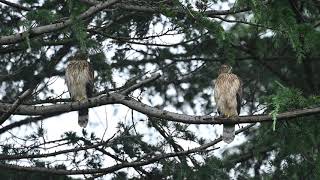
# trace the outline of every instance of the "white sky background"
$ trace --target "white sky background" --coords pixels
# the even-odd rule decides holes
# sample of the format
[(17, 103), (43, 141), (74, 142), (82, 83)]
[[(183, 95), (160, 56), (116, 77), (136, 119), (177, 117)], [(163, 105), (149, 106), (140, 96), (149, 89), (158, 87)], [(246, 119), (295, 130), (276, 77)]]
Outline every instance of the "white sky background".
[[(89, 123), (86, 129), (88, 133), (94, 132), (97, 137), (102, 137), (106, 129), (105, 140), (111, 137), (116, 133), (118, 121), (127, 124), (131, 124), (131, 109), (128, 108), (122, 105), (107, 105), (105, 106), (91, 108), (89, 112)], [(77, 134), (81, 136), (82, 129), (78, 124), (78, 112), (70, 112), (62, 115), (50, 118), (43, 121), (43, 126), (46, 131), (47, 141), (51, 140), (60, 139), (62, 134), (69, 131), (77, 132)], [(214, 140), (222, 134), (222, 125), (211, 126), (213, 125), (190, 125), (189, 128), (199, 136), (204, 137), (207, 139)], [(157, 138), (162, 138), (154, 129), (147, 128), (146, 123), (138, 123), (138, 127), (136, 128), (140, 133), (145, 134), (144, 141), (157, 143)], [(58, 96), (62, 94), (64, 98), (69, 97), (68, 93), (64, 93), (67, 89), (63, 78), (51, 78), (52, 83), (49, 88), (54, 89), (55, 93), (51, 96)], [(214, 151), (213, 154), (221, 158), (221, 152), (230, 147), (241, 143), (245, 140), (242, 135), (237, 135), (235, 139), (230, 145), (223, 142), (219, 143), (214, 147), (220, 147), (220, 149)], [(177, 43), (182, 39), (182, 35), (170, 36), (153, 39), (155, 43), (170, 44)], [(16, 128), (9, 131), (13, 134), (20, 135), (35, 131), (38, 125), (34, 124), (31, 126), (24, 126), (21, 128)], [(113, 73), (113, 77), (118, 87), (122, 86), (130, 76), (114, 71)], [(148, 102), (147, 97), (143, 95), (142, 102), (151, 105), (161, 104), (162, 98), (159, 96), (152, 97), (152, 102)], [(195, 143), (183, 140), (176, 140), (186, 149), (199, 146)], [(160, 33), (162, 29), (161, 25), (152, 26), (150, 29), (156, 33)], [(134, 118), (147, 120), (146, 116), (134, 111)], [(221, 7), (213, 7), (217, 10), (222, 9), (226, 10), (230, 8), (227, 3), (223, 3)], [(114, 51), (105, 50), (107, 59), (111, 59), (114, 53)], [(167, 107), (164, 109), (174, 112), (182, 113), (183, 112), (171, 107)], [(105, 167), (111, 166), (114, 161), (108, 161), (105, 162)], [(155, 66), (148, 65), (150, 71), (156, 71)], [(188, 114), (193, 114), (192, 108), (186, 107)], [(195, 109), (196, 115), (201, 115), (200, 108), (198, 105), (199, 109)], [(169, 88), (168, 93), (175, 94), (175, 90)], [(132, 46), (136, 48), (145, 48), (145, 46), (137, 45)], [(14, 120), (23, 119), (21, 116), (14, 116)], [(132, 94), (138, 95), (141, 90), (137, 90)], [(107, 175), (103, 179), (110, 179), (111, 175)], [(229, 24), (225, 24), (223, 28), (228, 28)], [(4, 140), (5, 136), (1, 136), (0, 141)], [(212, 92), (212, 89), (207, 89), (204, 91)], [(3, 126), (12, 122), (6, 121)], [(136, 173), (132, 170), (129, 170), (130, 173)], [(129, 169), (122, 169), (123, 172)], [(106, 45), (109, 43), (106, 40)], [(183, 51), (180, 47), (180, 52)]]

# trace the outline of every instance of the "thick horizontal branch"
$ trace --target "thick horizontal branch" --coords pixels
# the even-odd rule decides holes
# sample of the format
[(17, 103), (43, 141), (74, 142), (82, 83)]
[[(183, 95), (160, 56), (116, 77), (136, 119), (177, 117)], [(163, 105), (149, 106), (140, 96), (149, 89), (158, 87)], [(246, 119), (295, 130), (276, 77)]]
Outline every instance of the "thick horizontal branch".
[[(36, 27), (24, 32), (12, 35), (5, 36), (1, 36), (0, 39), (0, 45), (17, 43), (21, 41), (27, 37), (32, 37), (40, 35), (45, 33), (49, 33), (66, 27), (72, 24), (72, 20), (70, 19), (65, 20), (65, 21), (57, 23), (47, 25)], [(85, 19), (106, 8), (110, 6), (111, 6), (117, 2), (117, 0), (110, 0), (105, 2), (97, 4), (91, 7), (87, 10), (78, 16), (78, 19), (81, 20)]]
[[(23, 171), (38, 172), (54, 174), (67, 175), (84, 174), (109, 173), (125, 168), (132, 167), (137, 167), (146, 165), (154, 163), (160, 160), (172, 157), (181, 156), (183, 156), (194, 153), (201, 152), (206, 149), (213, 146), (218, 143), (222, 141), (222, 137), (220, 137), (208, 143), (202, 145), (198, 147), (183, 151), (176, 152), (163, 154), (151, 157), (143, 161), (139, 161), (127, 162), (115, 165), (110, 167), (98, 169), (73, 170), (64, 170), (47, 168), (37, 167), (27, 167), (8, 164), (0, 164), (0, 168), (5, 169), (9, 169)], [(236, 135), (251, 128), (254, 124), (252, 124), (240, 129), (236, 131)]]
[[(215, 117), (206, 115), (202, 116), (188, 115), (170, 112), (168, 111), (159, 109), (140, 102), (132, 98), (119, 93), (112, 93), (108, 95), (101, 95), (97, 97), (91, 98), (87, 101), (74, 102), (61, 104), (51, 105), (34, 106), (26, 105), (20, 105), (16, 110), (14, 114), (21, 115), (43, 115), (57, 113), (63, 113), (72, 111), (76, 111), (83, 108), (89, 107), (90, 108), (110, 104), (122, 104), (146, 115), (163, 119), (171, 121), (184, 123), (189, 124), (230, 124), (247, 123), (262, 122), (273, 121), (272, 116), (268, 115), (260, 115), (244, 116), (236, 117), (229, 119), (219, 117)], [(277, 114), (277, 120), (286, 120), (293, 119), (297, 117), (301, 117), (316, 114), (320, 114), (320, 107), (314, 107), (316, 108), (302, 109)], [(0, 112), (5, 112), (5, 113), (11, 109), (12, 105), (4, 103), (0, 103)]]
[[(118, 3), (116, 7), (127, 10), (143, 12), (156, 13), (160, 13), (161, 11), (159, 10), (161, 10), (160, 6), (154, 7), (150, 6), (144, 6), (130, 5), (126, 3)], [(234, 9), (234, 8), (227, 10), (208, 10), (202, 13), (208, 16), (223, 15), (228, 15), (240, 13), (249, 11), (252, 10), (248, 7), (240, 9)], [(89, 5), (95, 5), (99, 3), (99, 1), (95, 0), (80, 0), (80, 1)], [(176, 11), (181, 12), (179, 13), (184, 13), (181, 9), (173, 8), (169, 7), (168, 5), (164, 3), (160, 4), (163, 6), (167, 5), (167, 10)]]
[[(161, 8), (159, 7), (141, 6), (130, 5), (122, 4), (118, 4), (117, 7), (120, 8), (127, 10), (143, 12), (152, 13), (161, 13)], [(252, 9), (248, 8), (244, 8), (242, 9), (238, 9), (220, 10), (209, 10), (201, 13), (209, 17), (219, 15), (228, 15), (240, 13), (249, 11)], [(185, 13), (186, 12), (179, 8), (173, 8), (167, 7), (167, 10), (176, 11), (174, 12), (185, 14)]]
[[(170, 112), (165, 110), (161, 110), (147, 105), (130, 98), (117, 97), (119, 103), (131, 108), (146, 115), (161, 118), (166, 120), (184, 123), (191, 124), (230, 124), (251, 123), (260, 122), (273, 121), (272, 115), (259, 115), (245, 116), (235, 117), (230, 119), (218, 117), (208, 116), (209, 115), (200, 116), (188, 115)], [(292, 119), (297, 117), (301, 117), (316, 114), (320, 114), (320, 107), (315, 107), (317, 108), (303, 109), (281, 113), (277, 114), (277, 120), (281, 120)]]
[[(98, 106), (110, 104), (121, 104), (146, 115), (163, 119), (171, 121), (189, 124), (228, 124), (251, 123), (260, 122), (273, 121), (273, 117), (270, 115), (261, 115), (245, 116), (229, 118), (214, 117), (209, 115), (199, 116), (182, 114), (171, 112), (153, 107), (136, 100), (126, 95), (131, 92), (141, 87), (146, 84), (154, 81), (160, 77), (160, 74), (156, 73), (145, 79), (141, 81), (136, 84), (132, 85), (124, 90), (120, 90), (116, 92), (105, 94), (100, 95), (96, 97), (87, 100), (76, 102), (69, 102), (61, 104), (47, 105), (21, 105), (15, 109), (13, 114), (18, 115), (37, 115), (44, 116), (52, 114), (59, 114), (68, 112), (73, 111), (78, 111), (79, 109), (96, 107)], [(314, 107), (316, 108), (302, 109), (280, 113), (277, 115), (277, 119), (280, 120), (293, 119), (297, 117), (301, 117), (316, 114), (320, 114), (320, 107)], [(12, 109), (14, 106), (13, 104), (5, 103), (0, 103), (0, 112), (5, 113), (11, 113)]]

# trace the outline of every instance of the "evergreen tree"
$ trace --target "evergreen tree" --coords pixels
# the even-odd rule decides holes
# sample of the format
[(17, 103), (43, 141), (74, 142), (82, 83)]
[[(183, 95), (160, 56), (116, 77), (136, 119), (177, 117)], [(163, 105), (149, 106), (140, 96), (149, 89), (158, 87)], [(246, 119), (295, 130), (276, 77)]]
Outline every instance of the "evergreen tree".
[[(231, 1), (199, 0), (195, 1), (171, 0), (131, 0), (127, 1), (115, 0), (63, 0), (55, 1), (21, 0), (17, 2), (0, 0), (0, 25), (0, 110), (1, 134), (0, 179), (18, 179), (25, 175), (30, 179), (72, 179), (65, 175), (80, 175), (84, 178), (102, 178), (106, 175), (115, 179), (311, 179), (320, 179), (319, 136), (320, 95), (319, 54), (320, 41), (319, 20), (320, 3), (315, 0), (285, 0), (269, 1), (245, 0)], [(50, 117), (61, 118), (58, 123), (69, 121), (62, 114), (78, 110), (84, 106), (93, 107), (120, 104), (130, 108), (131, 122), (118, 121), (117, 133), (108, 140), (84, 129), (81, 134), (72, 131), (63, 133), (60, 139), (49, 139), (43, 126)], [(239, 123), (235, 145), (223, 146), (220, 136), (203, 134), (205, 128), (213, 134), (220, 127), (212, 125), (225, 123), (225, 118), (213, 117), (216, 112), (212, 97), (212, 80), (217, 77), (217, 68), (224, 63), (232, 65), (234, 72), (242, 78), (244, 89), (242, 112), (247, 115), (229, 121)], [(63, 79), (68, 59), (78, 50), (87, 53), (95, 72), (95, 96), (86, 102), (70, 102), (65, 93), (57, 95), (52, 85), (56, 79)], [(98, 129), (102, 127), (92, 125), (88, 128)], [(148, 141), (148, 134), (152, 134), (152, 142)], [(242, 123), (251, 123), (247, 127)]]

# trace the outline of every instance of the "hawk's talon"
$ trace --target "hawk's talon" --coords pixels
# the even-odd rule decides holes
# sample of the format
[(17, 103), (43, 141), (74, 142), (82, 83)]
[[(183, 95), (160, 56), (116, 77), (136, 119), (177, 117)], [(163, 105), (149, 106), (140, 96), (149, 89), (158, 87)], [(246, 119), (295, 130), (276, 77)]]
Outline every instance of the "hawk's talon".
[(88, 99), (85, 97), (79, 97), (81, 98), (77, 99), (78, 102)]

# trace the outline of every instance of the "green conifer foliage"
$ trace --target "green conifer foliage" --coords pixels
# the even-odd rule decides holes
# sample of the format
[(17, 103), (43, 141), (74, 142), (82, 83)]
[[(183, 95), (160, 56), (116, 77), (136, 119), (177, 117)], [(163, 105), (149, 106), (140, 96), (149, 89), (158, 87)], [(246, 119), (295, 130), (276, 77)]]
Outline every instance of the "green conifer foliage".
[[(0, 122), (4, 122), (0, 128), (0, 179), (74, 179), (79, 178), (104, 179), (202, 179), (320, 179), (320, 163), (319, 152), (320, 136), (319, 114), (320, 100), (320, 28), (320, 3), (315, 0), (239, 0), (235, 1), (223, 0), (160, 0), (58, 0), (54, 1), (26, 0), (12, 1), (0, 0)], [(268, 120), (244, 128), (242, 123), (236, 126), (239, 130), (234, 144), (228, 145), (221, 143), (219, 131), (221, 121), (217, 117), (211, 122), (207, 115), (216, 116), (216, 108), (213, 98), (213, 80), (217, 77), (219, 66), (224, 63), (232, 65), (234, 73), (241, 77), (243, 85), (242, 115), (252, 116), (251, 122), (259, 120), (258, 114), (266, 114)], [(78, 50), (88, 55), (95, 74), (95, 97), (88, 102), (71, 103), (66, 92), (57, 95), (65, 85), (57, 85), (64, 76), (68, 59)], [(46, 124), (53, 116), (61, 126), (70, 119), (61, 115), (87, 105), (92, 108), (104, 105), (115, 111), (98, 115), (109, 124), (114, 123), (115, 135), (107, 127), (102, 137), (96, 134), (102, 128), (99, 119), (90, 119), (90, 129), (84, 129), (81, 133), (74, 131), (63, 132), (58, 139), (50, 139)], [(313, 112), (283, 118), (279, 116), (307, 109)], [(195, 122), (187, 121), (191, 116), (183, 115), (198, 115)], [(169, 112), (180, 112), (180, 119)], [(127, 113), (119, 107), (129, 106)], [(240, 121), (248, 117), (239, 117)], [(161, 77), (154, 73), (161, 72)], [(125, 114), (125, 118), (118, 118)]]

